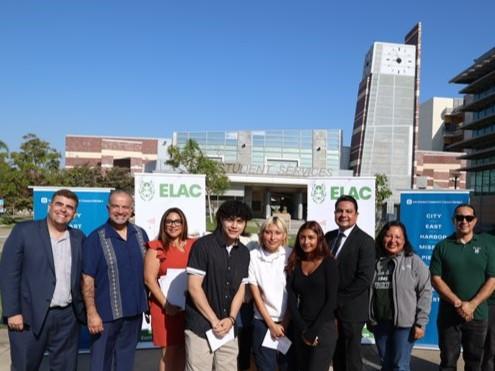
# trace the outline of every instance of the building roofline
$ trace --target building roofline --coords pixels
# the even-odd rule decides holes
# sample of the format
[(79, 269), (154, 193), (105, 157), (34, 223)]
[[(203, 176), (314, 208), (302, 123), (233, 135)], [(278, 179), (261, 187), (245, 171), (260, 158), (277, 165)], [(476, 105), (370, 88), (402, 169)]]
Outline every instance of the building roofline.
[(272, 128), (268, 129), (267, 128), (263, 129), (246, 129), (224, 130), (177, 130), (173, 133), (194, 133), (217, 132), (229, 133), (236, 132), (256, 132), (277, 131), (301, 131), (305, 130), (316, 131), (322, 130), (329, 131), (339, 131), (343, 132), (343, 128)]
[(165, 137), (136, 137), (120, 136), (98, 135), (88, 135), (70, 134), (66, 134), (65, 137), (76, 137), (91, 138), (106, 139), (119, 140), (117, 139), (128, 140), (159, 140), (157, 141), (164, 140), (170, 140), (173, 138)]
[(418, 153), (435, 155), (439, 155), (451, 157), (458, 156), (462, 156), (466, 154), (466, 152), (441, 151), (425, 150), (423, 150), (419, 149), (415, 151)]
[(471, 81), (476, 75), (478, 73), (488, 64), (495, 61), (495, 47), (489, 50), (479, 57), (475, 59), (473, 64), (472, 64), (460, 73), (451, 79), (448, 83), (459, 83), (463, 84), (473, 82)]
[[(488, 142), (493, 143), (493, 139), (495, 139), (495, 133), (491, 133), (478, 137), (473, 137), (462, 140), (464, 141), (457, 142), (446, 147), (449, 149), (454, 150), (460, 148), (466, 149), (479, 148), (477, 147), (472, 147), (480, 144), (483, 145), (487, 143)], [(480, 148), (486, 149), (486, 147), (482, 147)]]
[[(461, 90), (460, 93), (465, 94), (475, 94), (478, 92), (482, 91), (491, 85), (492, 85), (495, 80), (495, 70), (493, 70), (481, 76)], [(494, 62), (494, 66), (495, 68), (495, 64)]]
[(467, 153), (460, 157), (460, 159), (474, 159), (483, 158), (487, 156), (488, 155), (495, 154), (495, 147), (491, 147), (493, 148), (484, 149), (484, 150)]

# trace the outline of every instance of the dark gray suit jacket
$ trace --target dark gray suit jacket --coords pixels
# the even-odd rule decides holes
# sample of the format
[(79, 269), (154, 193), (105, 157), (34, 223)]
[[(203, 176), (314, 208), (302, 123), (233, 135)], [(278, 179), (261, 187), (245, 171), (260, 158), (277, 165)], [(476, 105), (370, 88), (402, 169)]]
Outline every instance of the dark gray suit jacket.
[[(43, 220), (24, 222), (16, 225), (9, 236), (4, 245), (2, 256), (0, 262), (0, 291), (2, 298), (2, 313), (4, 320), (13, 315), (22, 314), (24, 322), (38, 336), (47, 314), (54, 291), (56, 279), (52, 249), (46, 219)], [(72, 258), (71, 277), (71, 284), (72, 306), (78, 321), (85, 322), (84, 308), (80, 286), (82, 254), (82, 243), (84, 239), (84, 235), (81, 231), (69, 228)]]
[[(338, 305), (336, 314), (338, 319), (346, 321), (355, 321), (360, 322), (368, 320), (368, 309), (369, 291), (373, 276), (375, 260), (375, 244), (373, 238), (363, 231), (356, 225), (350, 234), (345, 240), (344, 244), (337, 258), (339, 275)], [(338, 230), (334, 230), (326, 233), (325, 237), (329, 247), (332, 248), (334, 240), (338, 234)]]

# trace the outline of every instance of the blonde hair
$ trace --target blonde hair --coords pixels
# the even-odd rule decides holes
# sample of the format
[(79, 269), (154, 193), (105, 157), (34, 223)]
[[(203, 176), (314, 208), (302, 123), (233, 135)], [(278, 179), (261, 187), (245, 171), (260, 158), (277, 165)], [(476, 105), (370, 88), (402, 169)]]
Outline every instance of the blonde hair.
[(265, 220), (261, 226), (258, 235), (259, 239), (259, 243), (263, 248), (263, 236), (264, 232), (269, 226), (274, 225), (284, 234), (283, 244), (284, 246), (288, 244), (288, 229), (286, 223), (280, 217), (276, 216), (271, 216)]

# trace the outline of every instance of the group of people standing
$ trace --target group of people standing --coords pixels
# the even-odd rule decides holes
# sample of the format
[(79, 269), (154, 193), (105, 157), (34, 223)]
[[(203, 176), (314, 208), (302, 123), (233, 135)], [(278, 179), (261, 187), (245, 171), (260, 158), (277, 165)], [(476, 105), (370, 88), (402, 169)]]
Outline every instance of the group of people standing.
[[(118, 189), (110, 194), (108, 205), (109, 220), (86, 237), (68, 226), (77, 211), (78, 197), (70, 190), (59, 190), (53, 195), (46, 219), (17, 224), (6, 241), (0, 264), (0, 285), (4, 318), (8, 325), (13, 370), (38, 370), (45, 351), (49, 354), (50, 370), (76, 370), (80, 323), (86, 323), (91, 335), (91, 370), (125, 371), (134, 369), (134, 356), (144, 313), (150, 308), (153, 343), (162, 349), (159, 370), (237, 370), (239, 353), (252, 352), (258, 370), (327, 371), (332, 363), (334, 371), (362, 370), (361, 335), (365, 324), (373, 332), (383, 370), (409, 370), (413, 343), (424, 336), (432, 299), (432, 281), (441, 298), (438, 325), (441, 354), (441, 369), (454, 369), (462, 343), (467, 370), (479, 370), (484, 353), (486, 370), (493, 370), (495, 331), (489, 332), (487, 300), (495, 288), (495, 246), (491, 237), (474, 235), (475, 212), (471, 205), (458, 205), (453, 216), (457, 232), (434, 248), (430, 270), (414, 252), (403, 224), (397, 221), (386, 223), (375, 240), (358, 227), (358, 203), (352, 196), (342, 196), (335, 202), (334, 216), (338, 229), (325, 233), (316, 221), (307, 221), (298, 230), (293, 247), (289, 249), (287, 226), (281, 218), (272, 215), (260, 227), (258, 242), (247, 247), (241, 241), (251, 214), (250, 207), (239, 201), (225, 201), (217, 211), (215, 232), (195, 240), (189, 239), (187, 221), (182, 209), (170, 208), (162, 215), (157, 239), (150, 241), (144, 230), (129, 221), (133, 214), (133, 199), (129, 193)], [(185, 269), (187, 276), (185, 310), (169, 302), (158, 281), (170, 269)], [(264, 345), (267, 337), (274, 341), (292, 342), (287, 353)], [(249, 342), (238, 342), (238, 330), (252, 328)], [(239, 311), (253, 305), (253, 319), (246, 319)], [(208, 333), (222, 343), (214, 350)], [(483, 352), (487, 330), (489, 340)]]

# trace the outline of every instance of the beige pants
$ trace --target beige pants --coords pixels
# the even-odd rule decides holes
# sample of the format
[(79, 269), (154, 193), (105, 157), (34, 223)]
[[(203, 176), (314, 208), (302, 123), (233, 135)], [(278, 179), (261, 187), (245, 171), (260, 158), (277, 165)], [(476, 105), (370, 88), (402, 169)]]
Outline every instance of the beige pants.
[(233, 371), (237, 370), (237, 363), (238, 347), (237, 338), (225, 344), (214, 352), (211, 352), (208, 342), (206, 339), (200, 337), (190, 330), (185, 330), (186, 367), (186, 371), (211, 371), (214, 365), (215, 371)]

